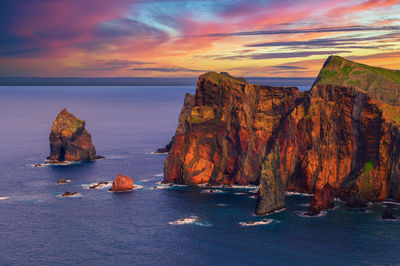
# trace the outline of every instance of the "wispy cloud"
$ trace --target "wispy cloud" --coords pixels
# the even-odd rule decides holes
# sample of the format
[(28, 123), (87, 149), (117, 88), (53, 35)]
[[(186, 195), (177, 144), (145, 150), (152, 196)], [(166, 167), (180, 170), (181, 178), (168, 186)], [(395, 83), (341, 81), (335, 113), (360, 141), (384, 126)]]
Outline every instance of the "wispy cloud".
[(136, 71), (146, 71), (163, 72), (208, 72), (205, 70), (191, 69), (180, 67), (172, 67), (168, 68), (133, 68), (129, 70)]
[(315, 33), (322, 33), (345, 32), (349, 32), (366, 31), (370, 32), (377, 31), (391, 31), (400, 30), (400, 26), (383, 26), (379, 27), (363, 26), (349, 26), (345, 27), (326, 27), (303, 29), (294, 29), (272, 30), (249, 31), (233, 32), (227, 32), (206, 34), (194, 35), (187, 37), (220, 37), (243, 36), (266, 35), (268, 35), (296, 34)]

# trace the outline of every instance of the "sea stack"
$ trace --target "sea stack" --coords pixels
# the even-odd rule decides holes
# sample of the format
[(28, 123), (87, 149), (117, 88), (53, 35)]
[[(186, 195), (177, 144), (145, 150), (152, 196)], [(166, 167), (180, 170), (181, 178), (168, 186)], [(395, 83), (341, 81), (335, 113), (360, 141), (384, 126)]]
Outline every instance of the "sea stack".
[(49, 138), (50, 140), (50, 154), (49, 159), (54, 162), (71, 161), (85, 161), (97, 159), (95, 148), (92, 142), (90, 133), (85, 128), (85, 121), (82, 120), (76, 117), (65, 109), (63, 109), (57, 116), (52, 126)]
[(132, 191), (134, 181), (129, 177), (124, 175), (118, 174), (116, 178), (114, 179), (112, 187), (110, 190), (110, 191), (115, 192), (119, 192)]
[(321, 190), (315, 191), (314, 195), (311, 200), (310, 205), (309, 211), (308, 211), (307, 215), (311, 216), (318, 215), (322, 209), (323, 210), (332, 209), (334, 206), (334, 189), (330, 185), (328, 182)]

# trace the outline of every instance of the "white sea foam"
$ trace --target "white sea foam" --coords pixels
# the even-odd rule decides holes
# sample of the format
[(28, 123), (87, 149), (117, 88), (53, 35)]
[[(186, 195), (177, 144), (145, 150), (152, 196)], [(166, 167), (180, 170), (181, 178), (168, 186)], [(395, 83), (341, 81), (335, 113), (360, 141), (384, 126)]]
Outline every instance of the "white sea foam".
[(286, 210), (286, 208), (281, 208), (283, 209), (276, 210), (267, 214), (263, 215), (258, 215), (254, 213), (251, 215), (257, 217), (261, 217), (268, 216), (273, 214), (282, 212)]
[(72, 181), (68, 179), (61, 179), (59, 180), (58, 180), (57, 184), (59, 185), (63, 185)]
[(237, 192), (232, 194), (236, 195), (245, 195), (248, 193), (239, 192)]
[(258, 193), (259, 191), (258, 187), (257, 189), (251, 190), (247, 192), (251, 193)]
[(260, 221), (248, 222), (239, 222), (240, 225), (244, 227), (253, 226), (261, 225), (265, 225), (275, 223), (276, 223), (280, 222), (273, 219), (264, 219)]
[(112, 187), (112, 181), (104, 181), (100, 182), (96, 182), (89, 184), (82, 184), (83, 189), (102, 189)]
[(168, 154), (168, 152), (162, 153), (153, 152), (149, 152), (148, 154), (157, 155), (163, 155)]
[(256, 199), (256, 196), (252, 195), (253, 196), (250, 196), (247, 198)]
[(133, 187), (134, 191), (136, 189), (141, 189), (144, 187), (141, 185), (134, 184)]
[(388, 201), (384, 201), (381, 203), (387, 204), (400, 205), (400, 202)]
[(5, 200), (10, 199), (10, 197), (0, 197), (0, 200)]
[(158, 177), (163, 177), (164, 175), (164, 173), (158, 173), (160, 174), (156, 174), (153, 176)]
[(294, 192), (290, 191), (286, 191), (285, 194), (285, 195), (289, 196), (294, 195), (306, 196), (310, 196), (310, 197), (314, 195), (312, 194), (306, 193)]
[(316, 215), (312, 216), (306, 214), (306, 212), (300, 211), (296, 211), (297, 216), (305, 218), (313, 218), (325, 216), (327, 215), (327, 211), (323, 211), (325, 210), (321, 211), (320, 212), (320, 213)]
[(217, 189), (205, 189), (207, 190), (203, 190), (199, 193), (225, 193), (225, 191)]
[(211, 185), (207, 183), (203, 183), (201, 184), (200, 184), (195, 185), (199, 187), (216, 188), (233, 189), (258, 189), (259, 187), (260, 186), (250, 185), (223, 185), (225, 184), (217, 185)]
[(209, 224), (199, 222), (199, 217), (197, 216), (190, 216), (190, 217), (178, 219), (179, 220), (169, 222), (170, 225), (183, 225), (192, 224), (202, 226), (212, 226)]
[(223, 203), (214, 204), (217, 206), (220, 207), (225, 207), (229, 205), (230, 204)]
[(308, 207), (311, 205), (308, 203), (304, 203), (299, 205), (302, 207)]

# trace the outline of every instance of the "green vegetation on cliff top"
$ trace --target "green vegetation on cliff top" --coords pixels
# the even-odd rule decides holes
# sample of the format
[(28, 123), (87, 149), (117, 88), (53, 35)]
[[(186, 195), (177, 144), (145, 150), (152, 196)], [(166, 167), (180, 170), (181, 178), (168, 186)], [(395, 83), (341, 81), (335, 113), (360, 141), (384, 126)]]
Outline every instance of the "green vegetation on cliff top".
[(373, 98), (381, 100), (389, 104), (393, 104), (397, 105), (400, 104), (400, 71), (387, 69), (378, 67), (374, 67), (354, 62), (338, 56), (330, 56), (325, 63), (313, 85), (331, 85), (355, 87), (363, 90), (369, 93)]
[(214, 72), (209, 72), (202, 75), (203, 76), (208, 79), (212, 81), (213, 81), (219, 85), (222, 83), (220, 82), (231, 82), (243, 84), (248, 82), (243, 78), (236, 78), (230, 75), (229, 73), (225, 72), (218, 73)]

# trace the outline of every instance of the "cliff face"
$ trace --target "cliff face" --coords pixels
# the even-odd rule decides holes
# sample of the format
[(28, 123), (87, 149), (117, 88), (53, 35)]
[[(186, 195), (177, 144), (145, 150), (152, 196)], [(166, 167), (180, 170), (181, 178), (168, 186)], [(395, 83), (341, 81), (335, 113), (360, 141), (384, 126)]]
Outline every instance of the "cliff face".
[(85, 121), (75, 117), (64, 108), (57, 116), (52, 126), (49, 138), (50, 142), (50, 155), (49, 159), (53, 161), (71, 161), (92, 160), (97, 158), (95, 148), (91, 140), (91, 135), (85, 128)]
[(183, 108), (179, 118), (179, 123), (171, 150), (165, 162), (165, 182), (171, 182), (189, 184), (209, 183), (216, 184), (258, 184), (267, 146), (267, 142), (272, 140), (279, 128), (282, 119), (293, 110), (303, 95), (297, 88), (284, 88), (268, 87), (249, 84), (244, 79), (236, 79), (225, 73), (208, 73), (200, 76), (195, 96), (187, 94)]
[[(400, 180), (399, 157), (400, 137), (399, 128), (400, 116), (399, 95), (400, 85), (388, 77), (397, 76), (396, 71), (380, 69), (380, 74), (373, 72), (378, 69), (354, 63), (339, 57), (329, 57), (311, 90), (303, 93), (294, 88), (281, 88), (252, 85), (241, 79), (235, 79), (226, 74), (208, 73), (200, 76), (195, 96), (187, 95), (179, 120), (179, 124), (171, 150), (165, 162), (165, 182), (192, 184), (204, 183), (219, 184), (260, 184), (260, 193), (257, 202), (256, 214), (265, 214), (284, 207), (284, 190), (323, 194), (323, 188), (329, 187), (337, 197), (350, 201), (354, 198), (364, 201), (379, 201), (389, 198), (400, 200)], [(359, 86), (349, 86), (353, 77), (370, 77), (371, 71), (375, 75), (372, 81), (362, 79)], [(338, 84), (325, 73), (335, 68)], [(383, 93), (375, 83), (381, 79), (387, 93)], [(349, 73), (348, 64), (353, 66)], [(322, 203), (317, 209), (324, 209)]]

